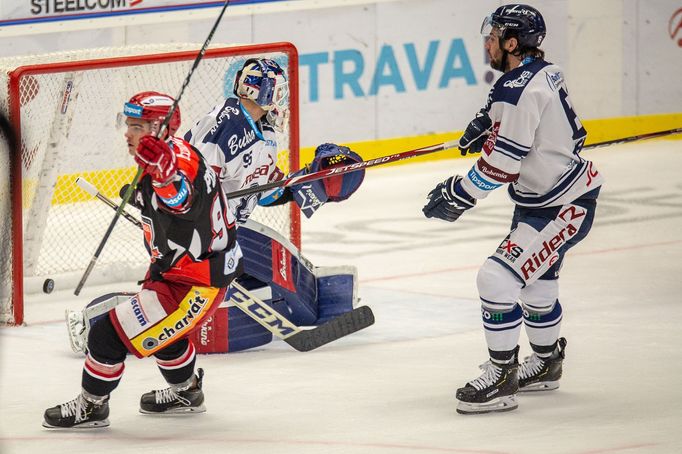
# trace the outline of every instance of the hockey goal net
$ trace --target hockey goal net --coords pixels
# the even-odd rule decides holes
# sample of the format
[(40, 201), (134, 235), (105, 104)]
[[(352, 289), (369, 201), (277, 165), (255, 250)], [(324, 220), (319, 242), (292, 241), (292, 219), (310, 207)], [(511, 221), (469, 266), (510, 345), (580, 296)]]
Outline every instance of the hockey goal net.
[[(58, 289), (74, 289), (115, 213), (112, 209), (87, 194), (75, 184), (76, 177), (83, 177), (115, 202), (120, 203), (119, 188), (133, 179), (136, 168), (126, 149), (123, 131), (115, 129), (116, 115), (131, 96), (139, 91), (154, 90), (176, 96), (195, 58), (200, 45), (171, 45), (97, 49), (37, 56), (0, 59), (0, 109), (6, 111), (19, 137), (17, 151), (10, 152), (7, 142), (0, 136), (0, 246), (2, 253), (0, 268), (0, 324), (20, 324), (24, 322), (24, 296), (41, 289), (46, 278), (53, 278)], [(295, 47), (288, 42), (258, 45), (215, 46), (207, 51), (184, 93), (180, 103), (182, 118), (181, 135), (216, 104), (232, 94), (234, 75), (248, 57), (272, 58), (287, 70), (290, 86), (290, 122), (278, 139), (279, 152), (278, 163), (284, 173), (298, 169), (298, 57)], [(124, 219), (120, 219), (99, 258), (88, 284), (136, 280), (144, 276), (148, 261), (140, 232)], [(289, 206), (255, 210), (253, 218), (275, 229), (300, 247), (299, 211)]]

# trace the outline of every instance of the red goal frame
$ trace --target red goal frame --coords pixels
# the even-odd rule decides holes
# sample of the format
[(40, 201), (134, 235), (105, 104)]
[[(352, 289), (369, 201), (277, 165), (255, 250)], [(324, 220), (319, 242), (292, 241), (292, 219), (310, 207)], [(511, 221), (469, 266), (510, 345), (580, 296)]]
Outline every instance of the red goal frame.
[[(24, 321), (24, 286), (23, 263), (22, 175), (20, 82), (23, 77), (47, 73), (144, 65), (192, 60), (196, 57), (198, 51), (182, 51), (154, 54), (96, 59), (77, 61), (20, 66), (8, 73), (8, 108), (9, 120), (17, 134), (17, 150), (10, 150), (10, 185), (11, 197), (10, 204), (12, 239), (11, 301), (13, 317), (7, 323), (11, 325), (22, 325)], [(239, 56), (254, 54), (280, 52), (288, 56), (288, 74), (290, 94), (290, 124), (289, 135), (290, 169), (295, 170), (300, 167), (299, 156), (300, 147), (299, 130), (299, 84), (298, 71), (299, 61), (297, 49), (289, 42), (270, 43), (207, 49), (203, 59)], [(300, 229), (300, 212), (292, 203), (290, 207), (290, 239), (296, 247), (301, 248)]]

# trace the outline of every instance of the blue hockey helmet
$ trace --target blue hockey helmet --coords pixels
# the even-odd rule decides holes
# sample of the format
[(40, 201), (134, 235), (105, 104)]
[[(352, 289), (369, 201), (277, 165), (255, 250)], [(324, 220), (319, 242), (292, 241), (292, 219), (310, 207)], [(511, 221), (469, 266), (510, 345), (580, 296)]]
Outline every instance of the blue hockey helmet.
[(545, 22), (540, 12), (536, 9), (528, 5), (520, 4), (509, 4), (497, 8), (492, 14), (485, 18), (481, 27), (481, 33), (488, 36), (494, 27), (501, 32), (500, 39), (504, 40), (513, 37), (517, 38), (520, 48), (536, 48), (540, 46), (546, 34), (546, 27)]

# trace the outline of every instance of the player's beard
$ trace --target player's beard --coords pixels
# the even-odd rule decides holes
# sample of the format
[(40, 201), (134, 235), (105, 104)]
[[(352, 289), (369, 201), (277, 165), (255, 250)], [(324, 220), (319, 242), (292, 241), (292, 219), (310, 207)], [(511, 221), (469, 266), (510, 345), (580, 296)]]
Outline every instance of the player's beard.
[(505, 71), (504, 64), (506, 61), (505, 54), (504, 50), (499, 49), (495, 56), (489, 52), (488, 54), (490, 62), (490, 67), (495, 70), (503, 72)]
[(495, 70), (504, 72), (504, 71), (502, 67), (502, 62), (503, 58), (502, 57), (498, 59), (492, 59), (491, 57), (490, 63), (490, 67)]

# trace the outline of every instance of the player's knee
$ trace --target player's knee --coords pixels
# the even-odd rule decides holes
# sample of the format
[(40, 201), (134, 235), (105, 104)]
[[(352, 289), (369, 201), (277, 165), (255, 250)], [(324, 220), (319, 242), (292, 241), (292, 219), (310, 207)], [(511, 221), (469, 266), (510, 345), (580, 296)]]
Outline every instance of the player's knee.
[(544, 314), (552, 311), (558, 299), (559, 289), (558, 280), (538, 280), (521, 290), (520, 298), (525, 311), (529, 313)]
[(119, 363), (124, 361), (128, 350), (118, 335), (108, 315), (92, 326), (88, 335), (88, 350), (90, 355), (98, 361), (107, 364)]
[(487, 307), (503, 309), (506, 305), (510, 310), (516, 303), (523, 284), (508, 270), (503, 266), (489, 258), (479, 270), (477, 277), (477, 285), (482, 304)]
[(190, 345), (190, 341), (186, 338), (183, 338), (167, 347), (160, 350), (153, 354), (158, 360), (165, 361), (169, 361), (174, 360), (180, 357), (188, 351)]

